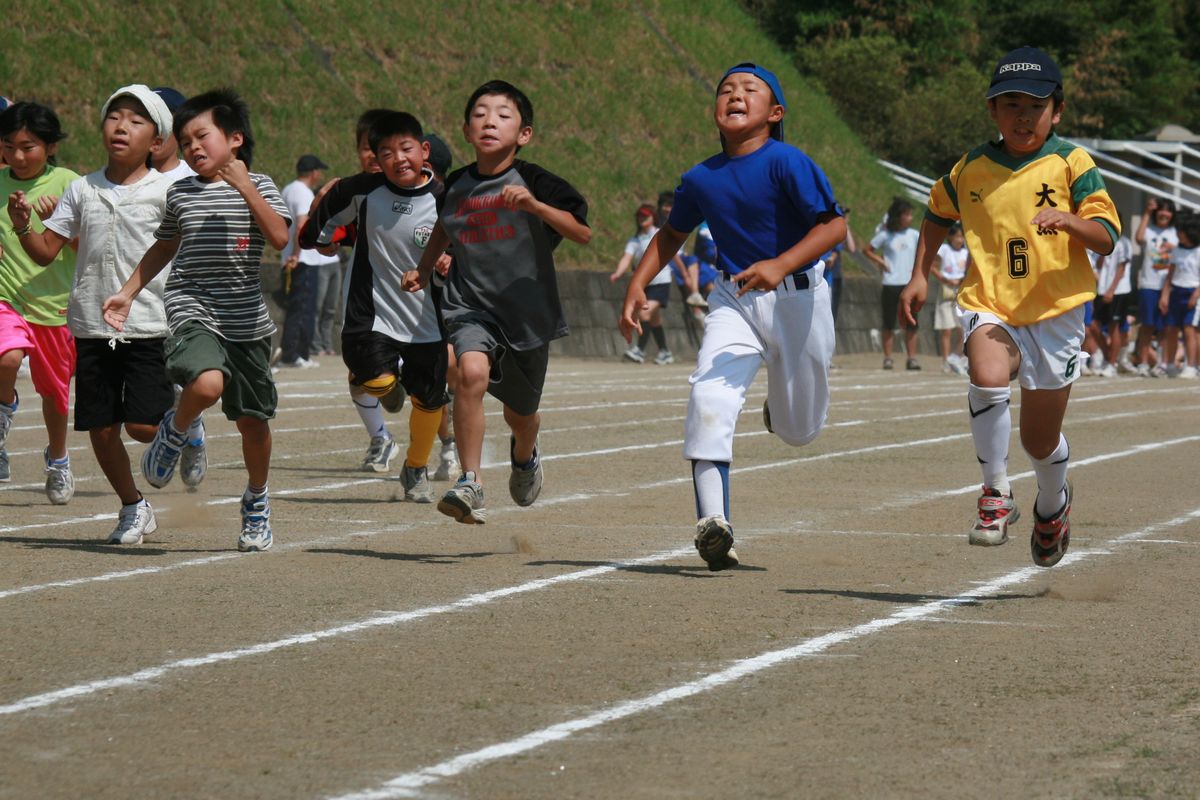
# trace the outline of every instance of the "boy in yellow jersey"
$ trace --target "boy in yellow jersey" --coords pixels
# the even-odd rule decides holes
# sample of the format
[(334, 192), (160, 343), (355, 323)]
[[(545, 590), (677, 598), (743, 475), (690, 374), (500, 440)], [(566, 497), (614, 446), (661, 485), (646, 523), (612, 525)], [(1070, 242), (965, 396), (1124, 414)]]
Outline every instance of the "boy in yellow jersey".
[(987, 107), (1002, 137), (971, 150), (932, 189), (916, 253), (917, 268), (900, 298), (901, 320), (912, 323), (927, 297), (929, 272), (952, 223), (961, 221), (974, 264), (958, 292), (970, 379), (968, 396), (971, 428), (984, 483), (969, 541), (978, 545), (1001, 545), (1008, 539), (1008, 526), (1019, 518), (1007, 476), (1010, 382), (1016, 376), (1022, 387), (1020, 429), (1021, 443), (1031, 459), (1038, 485), (1030, 547), (1035, 564), (1048, 568), (1059, 562), (1069, 545), (1072, 488), (1066, 477), (1069, 449), (1061, 430), (1072, 383), (1079, 376), (1079, 355), (1084, 334), (1084, 303), (1095, 296), (1095, 282), (1086, 250), (1110, 254), (1119, 236), (1119, 215), (1089, 154), (1053, 134), (1064, 108), (1061, 74), (1053, 59), (1037, 48), (1023, 47), (1009, 53), (997, 64), (987, 96)]

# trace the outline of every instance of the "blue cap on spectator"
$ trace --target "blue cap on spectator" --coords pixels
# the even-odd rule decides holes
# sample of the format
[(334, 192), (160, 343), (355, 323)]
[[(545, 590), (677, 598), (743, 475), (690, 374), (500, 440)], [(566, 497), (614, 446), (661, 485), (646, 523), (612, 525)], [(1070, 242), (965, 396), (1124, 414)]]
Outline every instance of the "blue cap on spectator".
[(12, 103), (9, 99), (3, 96), (0, 96), (0, 111), (4, 110)]
[(167, 107), (173, 114), (186, 100), (183, 94), (173, 88), (167, 87), (157, 87), (152, 90), (163, 100)]
[[(774, 74), (762, 66), (749, 62), (742, 62), (727, 70), (718, 83), (718, 92), (720, 86), (729, 75), (737, 73), (748, 73), (757, 77), (766, 83), (773, 93), (775, 101), (786, 110), (787, 106), (780, 83)], [(783, 141), (783, 122), (776, 123), (771, 133), (772, 137)]]

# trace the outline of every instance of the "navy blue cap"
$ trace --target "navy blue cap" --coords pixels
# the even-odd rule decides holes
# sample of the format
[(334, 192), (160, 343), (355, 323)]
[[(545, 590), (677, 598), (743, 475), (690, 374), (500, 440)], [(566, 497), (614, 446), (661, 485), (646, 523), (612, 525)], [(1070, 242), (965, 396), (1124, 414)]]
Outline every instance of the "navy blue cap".
[(296, 170), (299, 175), (317, 170), (326, 170), (330, 167), (315, 155), (307, 154), (302, 156), (297, 160)]
[[(774, 74), (762, 66), (749, 62), (742, 62), (728, 69), (717, 85), (719, 91), (720, 86), (729, 75), (737, 73), (748, 73), (757, 77), (766, 83), (773, 93), (775, 101), (786, 110), (787, 106), (780, 83)], [(773, 129), (772, 136), (779, 140), (783, 140), (783, 124), (782, 119)]]
[(1014, 92), (1041, 98), (1049, 97), (1056, 89), (1062, 87), (1062, 77), (1058, 66), (1050, 56), (1040, 49), (1029, 46), (1024, 46), (1012, 51), (1003, 57), (996, 67), (985, 99), (991, 99), (1003, 93)]
[(449, 173), (453, 162), (452, 154), (446, 142), (435, 133), (428, 133), (422, 138), (429, 146), (429, 155), (428, 162), (437, 174), (444, 177)]
[(4, 110), (12, 103), (5, 97), (0, 95), (0, 111)]
[(153, 90), (164, 102), (172, 114), (182, 105), (186, 102), (185, 96), (174, 88), (168, 87), (156, 87)]

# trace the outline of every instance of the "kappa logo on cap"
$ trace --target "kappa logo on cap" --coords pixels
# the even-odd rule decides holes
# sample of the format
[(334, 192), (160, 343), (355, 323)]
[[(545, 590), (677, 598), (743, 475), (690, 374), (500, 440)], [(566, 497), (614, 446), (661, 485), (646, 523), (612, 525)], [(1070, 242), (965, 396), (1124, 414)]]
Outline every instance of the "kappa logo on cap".
[(1020, 63), (1006, 64), (999, 67), (997, 74), (1003, 74), (1007, 72), (1026, 71), (1035, 71), (1040, 72), (1043, 67), (1039, 64), (1028, 62), (1018, 62)]

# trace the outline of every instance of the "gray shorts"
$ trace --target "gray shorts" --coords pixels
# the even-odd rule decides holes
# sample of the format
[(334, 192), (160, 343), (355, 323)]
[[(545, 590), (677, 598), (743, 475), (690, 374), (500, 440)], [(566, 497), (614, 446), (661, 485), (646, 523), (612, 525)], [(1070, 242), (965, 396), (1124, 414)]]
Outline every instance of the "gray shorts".
[(539, 407), (548, 364), (549, 345), (545, 344), (531, 350), (513, 350), (503, 335), (492, 326), (477, 320), (448, 322), (448, 339), (454, 348), (457, 359), (467, 352), (482, 352), (488, 354), (491, 370), (488, 393), (519, 415), (526, 416), (536, 413)]

